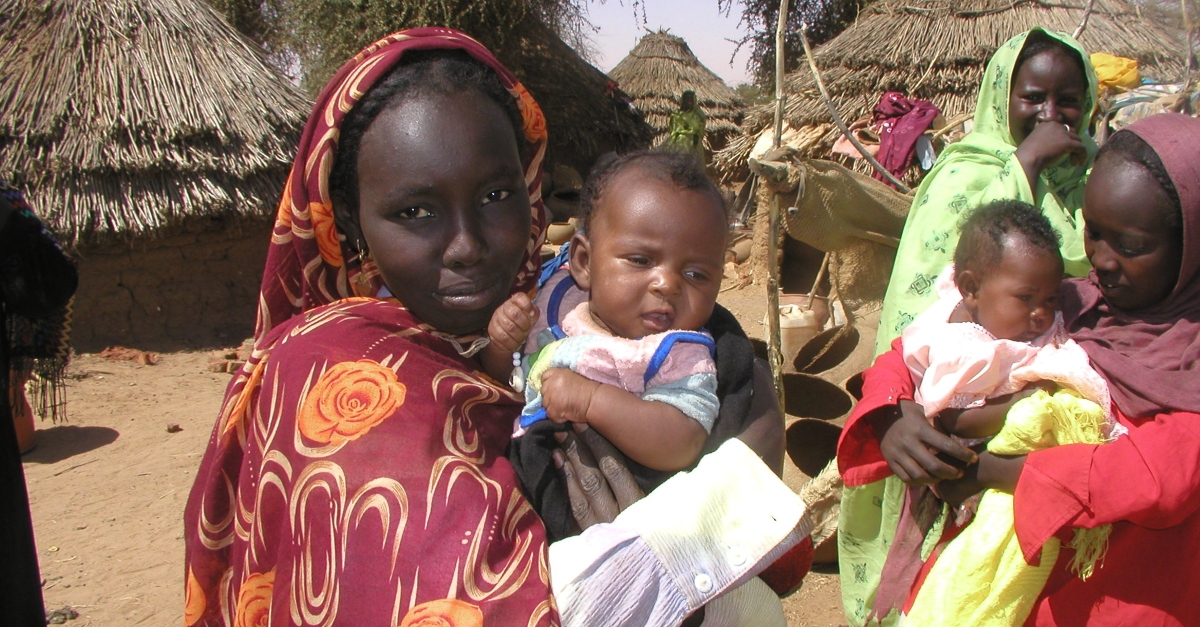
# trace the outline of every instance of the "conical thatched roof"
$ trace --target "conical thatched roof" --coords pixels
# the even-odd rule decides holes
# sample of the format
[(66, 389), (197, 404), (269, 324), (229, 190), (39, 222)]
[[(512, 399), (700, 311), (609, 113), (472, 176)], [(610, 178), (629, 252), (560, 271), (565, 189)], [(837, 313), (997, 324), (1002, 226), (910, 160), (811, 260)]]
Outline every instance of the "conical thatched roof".
[(630, 97), (659, 137), (667, 131), (670, 113), (679, 109), (679, 100), (683, 91), (691, 90), (696, 93), (697, 103), (707, 116), (706, 134), (711, 148), (718, 150), (725, 146), (729, 138), (739, 133), (745, 105), (733, 90), (699, 61), (682, 38), (662, 31), (643, 36), (629, 54), (608, 73)]
[[(1070, 33), (1076, 29), (1084, 13), (1085, 0), (1046, 2), (1039, 0), (881, 0), (864, 9), (855, 24), (813, 53), (838, 111), (848, 123), (869, 114), (884, 91), (898, 91), (935, 103), (948, 119), (974, 110), (985, 65), (995, 50), (1011, 37), (1035, 25)], [(1101, 51), (1138, 59), (1142, 75), (1169, 80), (1179, 79), (1183, 73), (1182, 46), (1162, 28), (1141, 18), (1133, 4), (1119, 0), (1097, 0), (1080, 42), (1088, 51)], [(806, 61), (800, 70), (786, 77), (785, 120), (807, 140), (802, 150), (803, 156), (826, 156), (839, 133), (824, 105)], [(759, 133), (772, 125), (774, 103), (752, 108), (740, 136), (713, 160), (725, 178), (745, 177), (746, 159)]]
[(630, 109), (621, 93), (612, 89), (607, 76), (585, 60), (550, 29), (540, 24), (532, 24), (522, 38), (516, 51), (502, 55), (500, 59), (517, 76), (533, 95), (546, 116), (549, 138), (546, 164), (550, 167), (560, 164), (569, 165), (585, 175), (597, 157), (609, 151), (625, 152), (649, 146), (654, 133), (638, 113)]
[(278, 200), (300, 130), (310, 108), (307, 98), (263, 64), (259, 50), (236, 33), (203, 0), (0, 0), (0, 175), (23, 187), (52, 228), (69, 243), (151, 234), (191, 216), (270, 216)]

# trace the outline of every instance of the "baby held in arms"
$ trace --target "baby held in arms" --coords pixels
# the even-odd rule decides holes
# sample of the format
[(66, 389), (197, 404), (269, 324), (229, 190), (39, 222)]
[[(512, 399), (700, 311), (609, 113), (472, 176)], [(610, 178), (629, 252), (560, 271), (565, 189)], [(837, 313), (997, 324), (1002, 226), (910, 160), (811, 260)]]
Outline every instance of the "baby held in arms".
[(718, 413), (713, 337), (701, 329), (712, 315), (721, 283), (728, 222), (720, 193), (705, 176), (702, 167), (686, 154), (646, 152), (624, 156), (598, 169), (584, 190), (580, 231), (572, 240), (567, 267), (558, 269), (542, 287), (535, 303), (520, 293), (498, 308), (489, 327), (490, 343), (483, 360), (492, 376), (507, 380), (514, 364), (514, 352), (520, 353), (527, 402), (516, 436), (539, 421), (587, 423), (633, 461), (652, 470), (669, 472), (687, 468), (696, 463)]
[(1052, 393), (1060, 384), (1097, 403), (1107, 413), (1110, 404), (1106, 384), (1090, 366), (1085, 353), (1066, 336), (1057, 307), (1063, 273), (1058, 234), (1039, 210), (1023, 202), (1007, 200), (989, 203), (977, 208), (964, 222), (952, 265), (938, 278), (939, 301), (916, 318), (902, 334), (904, 358), (916, 386), (915, 401), (938, 429), (974, 445), (999, 433), (1015, 395), (1028, 396), (1040, 388)]
[[(1018, 201), (1005, 200), (982, 205), (965, 220), (952, 266), (939, 281), (940, 299), (902, 332), (904, 358), (917, 388), (913, 398), (936, 427), (970, 446), (987, 442), (987, 450), (996, 455), (1017, 455), (1064, 444), (1103, 444), (1126, 430), (1113, 421), (1108, 385), (1091, 366), (1085, 351), (1067, 336), (1057, 304), (1064, 271), (1057, 233), (1037, 208)], [(980, 617), (990, 617), (998, 624), (1021, 624), (1044, 586), (1062, 543), (1057, 538), (1043, 544), (1040, 564), (1026, 563), (1014, 530), (1013, 496), (990, 490), (966, 500), (944, 524), (966, 527), (945, 547), (926, 576), (920, 594), (904, 612), (911, 625), (992, 624)], [(1102, 560), (1111, 526), (1104, 525), (1091, 529), (1079, 529), (1067, 545), (1074, 550), (1073, 571), (1086, 580)], [(906, 486), (908, 503), (930, 503), (919, 495), (924, 486)], [(957, 500), (937, 485), (929, 487), (949, 501)], [(925, 536), (943, 537), (938, 523)]]

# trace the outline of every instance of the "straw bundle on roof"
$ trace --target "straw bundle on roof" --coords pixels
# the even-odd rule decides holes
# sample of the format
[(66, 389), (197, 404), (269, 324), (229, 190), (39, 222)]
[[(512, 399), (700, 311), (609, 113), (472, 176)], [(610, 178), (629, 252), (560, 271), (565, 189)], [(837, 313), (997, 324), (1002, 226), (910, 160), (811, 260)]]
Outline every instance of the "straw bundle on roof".
[(500, 60), (514, 72), (535, 98), (546, 116), (549, 139), (546, 163), (549, 168), (561, 164), (568, 165), (585, 174), (598, 156), (610, 151), (625, 152), (649, 146), (654, 133), (636, 111), (631, 110), (620, 92), (611, 88), (608, 77), (586, 61), (549, 28), (534, 22), (522, 36), (516, 51), (503, 54)]
[(706, 134), (710, 149), (719, 150), (725, 146), (730, 138), (739, 133), (745, 105), (733, 90), (699, 61), (682, 38), (662, 31), (645, 35), (622, 61), (608, 73), (633, 100), (634, 104), (645, 116), (659, 139), (667, 132), (670, 114), (678, 109), (682, 91), (691, 90), (696, 93), (697, 102), (707, 117)]
[[(1037, 0), (965, 0), (958, 2), (935, 0), (882, 0), (863, 10), (855, 24), (813, 53), (839, 114), (848, 122), (869, 115), (884, 91), (898, 91), (935, 103), (948, 119), (974, 110), (985, 65), (995, 50), (1012, 36), (1035, 25), (1066, 32), (1074, 32), (1084, 13), (1085, 0), (1073, 0), (1070, 4)], [(1119, 0), (1097, 0), (1080, 42), (1089, 51), (1102, 51), (1137, 59), (1143, 75), (1168, 80), (1178, 79), (1184, 72), (1180, 44), (1159, 26), (1141, 18), (1133, 4)], [(813, 76), (806, 65), (786, 78), (786, 123), (813, 138), (800, 147), (802, 156), (825, 157), (839, 133), (820, 97)], [(774, 112), (774, 103), (752, 108), (743, 127), (745, 131), (713, 159), (717, 168), (727, 180), (745, 177), (747, 157), (759, 134), (770, 127)]]
[(259, 52), (201, 0), (0, 0), (0, 174), (27, 189), (32, 203), (67, 243), (152, 234), (187, 217), (220, 215), (265, 216), (274, 212), (304, 119), (311, 107), (305, 96), (264, 65)]

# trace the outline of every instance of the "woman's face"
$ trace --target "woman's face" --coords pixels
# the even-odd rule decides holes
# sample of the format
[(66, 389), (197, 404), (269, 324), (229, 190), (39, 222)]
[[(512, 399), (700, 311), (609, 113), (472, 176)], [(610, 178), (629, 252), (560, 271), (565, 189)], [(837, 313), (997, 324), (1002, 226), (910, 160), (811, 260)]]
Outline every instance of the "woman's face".
[(1051, 48), (1025, 61), (1012, 79), (1009, 108), (1009, 127), (1014, 140), (1018, 146), (1040, 122), (1054, 122), (1068, 125), (1073, 132), (1078, 132), (1084, 114), (1083, 107), (1087, 97), (1087, 80), (1073, 60), (1061, 49)]
[(507, 298), (531, 236), (531, 208), (513, 127), (501, 107), (475, 90), (458, 93), (419, 95), (379, 114), (363, 136), (358, 158), (359, 191), (358, 228), (390, 291), (423, 321), (446, 333), (463, 334), (484, 330), (494, 309)]
[(1086, 186), (1083, 213), (1085, 221), (1085, 249), (1098, 277), (1103, 294), (1111, 305), (1126, 311), (1136, 311), (1159, 304), (1171, 293), (1178, 280), (1182, 257), (1182, 230), (1168, 225), (1168, 216), (1178, 211), (1153, 175), (1142, 166), (1128, 162), (1118, 156), (1108, 155), (1096, 164)]

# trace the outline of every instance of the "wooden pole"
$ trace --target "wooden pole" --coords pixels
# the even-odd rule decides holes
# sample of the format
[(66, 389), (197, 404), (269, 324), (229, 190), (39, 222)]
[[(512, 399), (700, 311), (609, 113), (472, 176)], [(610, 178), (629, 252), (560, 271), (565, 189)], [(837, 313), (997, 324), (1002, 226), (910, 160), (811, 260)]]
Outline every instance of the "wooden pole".
[(1186, 76), (1184, 80), (1184, 85), (1180, 92), (1183, 99), (1188, 98), (1187, 93), (1192, 85), (1195, 68), (1193, 65), (1193, 49), (1194, 45), (1193, 34), (1193, 26), (1190, 19), (1187, 0), (1181, 0), (1180, 2), (1183, 25), (1186, 33), (1185, 42), (1186, 47), (1185, 54), (1185, 60)]
[[(780, 207), (779, 194), (773, 192), (769, 208), (769, 238), (767, 250), (768, 276), (768, 309), (767, 313), (768, 325), (768, 355), (775, 389), (781, 410), (786, 406), (782, 379), (783, 359), (781, 349), (779, 275), (779, 265)], [(782, 140), (782, 122), (784, 99), (783, 85), (785, 68), (785, 56), (784, 39), (788, 10), (789, 0), (781, 0), (777, 25), (775, 47), (776, 61), (774, 134), (773, 145), (778, 148)]]
[(1080, 23), (1072, 34), (1072, 38), (1077, 40), (1081, 35), (1087, 26), (1089, 18), (1093, 10), (1095, 0), (1090, 0), (1087, 4)]
[(835, 123), (839, 128), (844, 136), (854, 145), (864, 159), (900, 191), (906, 194), (910, 193), (911, 189), (893, 175), (876, 160), (853, 134), (836, 109), (825, 87), (817, 66), (807, 39), (807, 24), (802, 24), (801, 29), (801, 38), (806, 57), (824, 103)]

